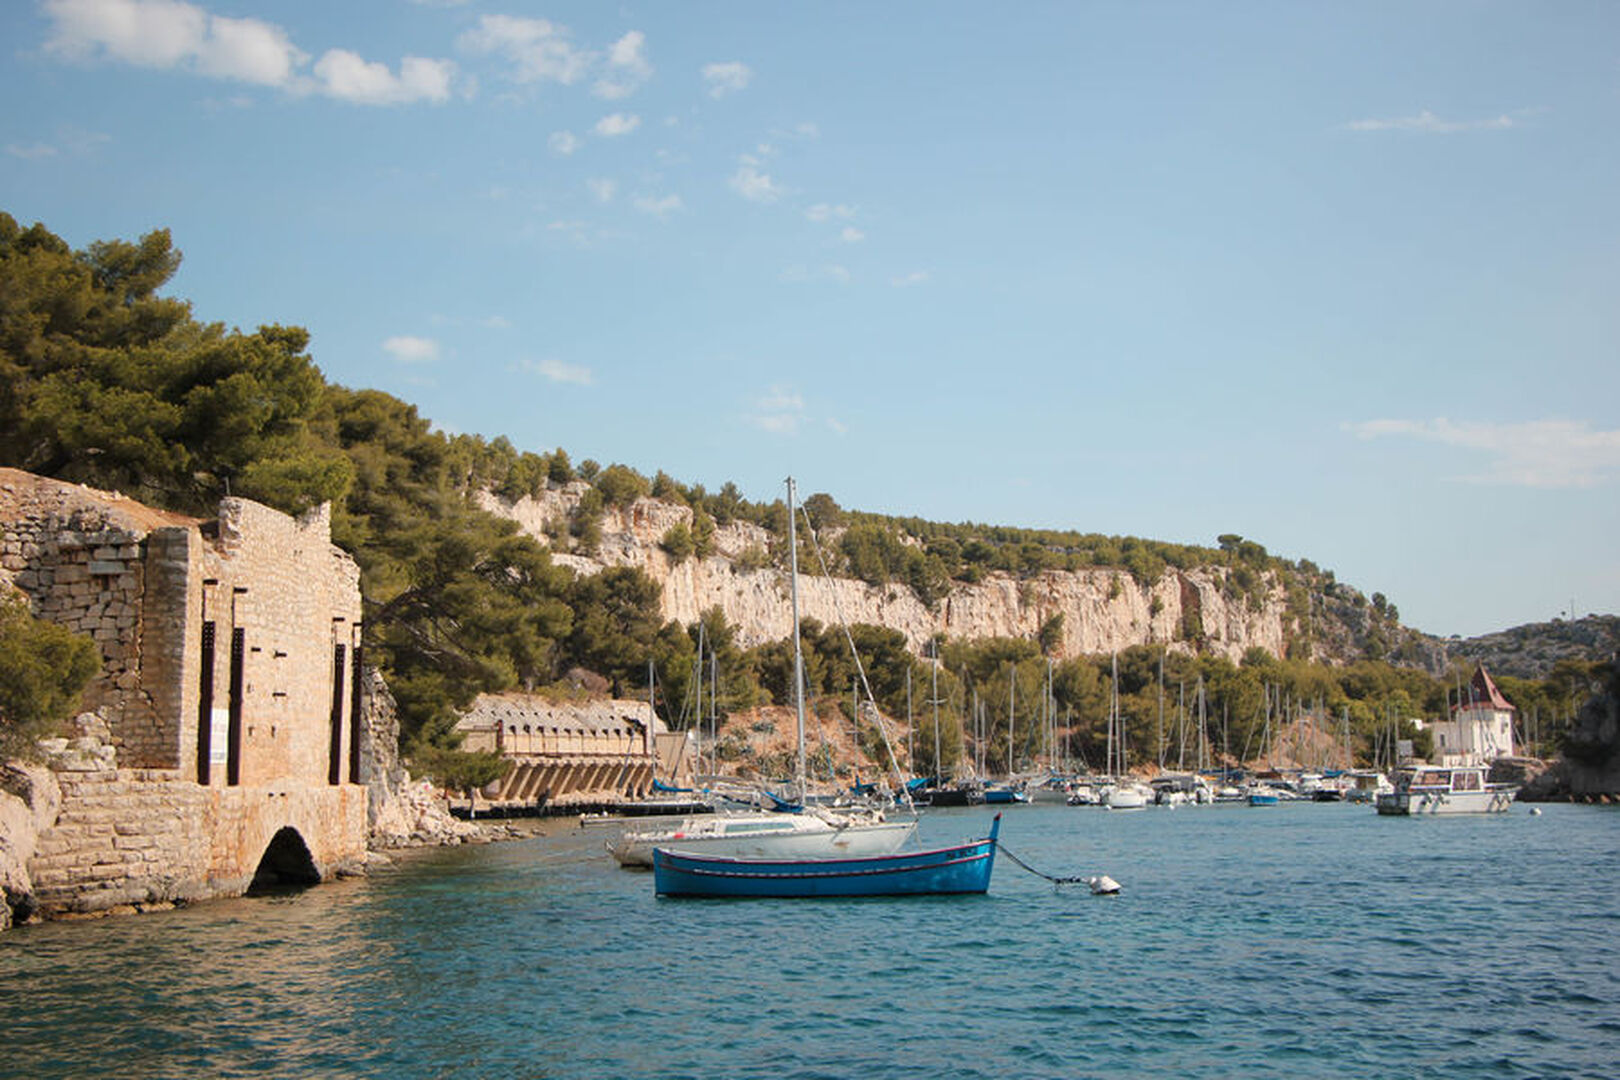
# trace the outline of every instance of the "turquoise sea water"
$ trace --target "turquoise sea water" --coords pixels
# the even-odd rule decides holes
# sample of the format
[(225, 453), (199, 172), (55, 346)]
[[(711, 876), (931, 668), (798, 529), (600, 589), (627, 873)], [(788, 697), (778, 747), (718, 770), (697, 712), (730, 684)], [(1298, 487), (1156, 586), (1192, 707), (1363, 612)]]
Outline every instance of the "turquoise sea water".
[[(1380, 819), (1366, 806), (1299, 804), (1265, 808), (1227, 806), (1119, 813), (1057, 806), (1011, 807), (1003, 820), (1002, 843), (1026, 862), (1053, 875), (1107, 872), (1126, 887), (1115, 899), (1051, 885), (1000, 859), (988, 897), (796, 901), (656, 900), (650, 874), (619, 870), (602, 849), (605, 831), (570, 829), (539, 839), (414, 854), (375, 876), (278, 898), (214, 902), (163, 914), (21, 928), (0, 936), (0, 1076), (605, 1078), (1104, 1077), (1612, 1077), (1620, 1074), (1620, 812), (1582, 806), (1434, 820)], [(977, 809), (926, 813), (919, 834), (927, 844), (984, 835), (991, 813)]]

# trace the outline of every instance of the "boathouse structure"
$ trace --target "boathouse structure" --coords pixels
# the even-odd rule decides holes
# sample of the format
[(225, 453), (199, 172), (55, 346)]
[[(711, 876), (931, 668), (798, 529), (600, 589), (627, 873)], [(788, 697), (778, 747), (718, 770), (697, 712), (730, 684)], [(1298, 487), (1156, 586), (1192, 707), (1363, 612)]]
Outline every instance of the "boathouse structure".
[(26, 863), (36, 913), (49, 916), (240, 894), (275, 883), (313, 883), (365, 859), (370, 708), (363, 698), (359, 570), (353, 558), (332, 543), (327, 506), (296, 518), (243, 498), (225, 498), (211, 522), (166, 513), (109, 493), (0, 468), (0, 586), (25, 593), (34, 614), (92, 637), (104, 666), (84, 695), (71, 738), (44, 740), (48, 771), (60, 793), (59, 807), (41, 823)]
[(658, 783), (677, 788), (690, 785), (693, 758), (687, 733), (669, 733), (647, 703), (610, 698), (558, 702), (539, 695), (518, 693), (480, 694), (456, 725), (465, 751), (498, 752), (512, 764), (503, 778), (489, 785), (483, 793), (492, 804), (514, 808), (533, 807), (607, 806), (649, 798)]

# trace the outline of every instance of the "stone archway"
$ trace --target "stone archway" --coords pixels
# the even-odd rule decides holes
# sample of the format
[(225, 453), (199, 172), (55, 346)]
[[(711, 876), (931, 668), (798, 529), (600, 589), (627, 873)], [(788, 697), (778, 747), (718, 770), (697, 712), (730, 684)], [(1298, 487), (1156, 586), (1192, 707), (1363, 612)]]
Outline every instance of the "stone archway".
[(287, 825), (274, 834), (261, 859), (245, 895), (254, 896), (302, 888), (319, 883), (321, 876), (303, 839), (296, 829)]

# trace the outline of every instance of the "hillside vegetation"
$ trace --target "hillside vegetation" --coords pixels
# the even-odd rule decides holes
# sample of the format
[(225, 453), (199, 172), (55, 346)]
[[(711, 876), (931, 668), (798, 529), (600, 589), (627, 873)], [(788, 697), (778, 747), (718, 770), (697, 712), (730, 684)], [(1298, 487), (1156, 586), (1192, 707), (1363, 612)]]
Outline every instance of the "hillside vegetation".
[[(166, 230), (75, 251), (41, 224), (25, 228), (0, 212), (0, 464), (118, 491), (157, 506), (207, 517), (225, 494), (243, 495), (294, 514), (330, 501), (334, 536), (361, 564), (367, 655), (381, 666), (401, 706), (403, 739), (420, 766), (449, 769), (454, 717), (479, 691), (562, 686), (595, 672), (622, 693), (644, 694), (651, 659), (661, 708), (676, 727), (693, 721), (699, 644), (721, 674), (717, 707), (736, 710), (790, 698), (791, 641), (741, 648), (717, 609), (692, 626), (660, 619), (658, 585), (633, 566), (581, 575), (553, 561), (553, 551), (594, 551), (605, 511), (648, 496), (691, 507), (690, 523), (668, 530), (661, 545), (676, 560), (710, 553), (716, 527), (735, 521), (754, 522), (767, 539), (737, 561), (752, 568), (784, 564), (787, 520), (783, 502), (750, 502), (729, 482), (715, 491), (622, 466), (519, 451), (507, 439), (437, 433), (412, 405), (384, 393), (330, 384), (307, 354), (308, 334), (297, 327), (263, 326), (251, 333), (196, 320), (187, 301), (158, 295), (181, 261)], [(1225, 742), (1252, 744), (1257, 727), (1284, 702), (1351, 719), (1365, 753), (1394, 717), (1438, 713), (1452, 679), (1413, 667), (1436, 656), (1432, 642), (1400, 625), (1397, 608), (1378, 592), (1369, 598), (1308, 561), (1283, 560), (1235, 533), (1206, 548), (1084, 533), (939, 523), (845, 511), (830, 494), (805, 499), (806, 524), (837, 534), (832, 572), (912, 591), (923, 604), (938, 604), (954, 586), (1000, 572), (1024, 579), (1052, 570), (1113, 567), (1144, 583), (1193, 567), (1219, 567), (1228, 595), (1257, 605), (1280, 589), (1287, 611), (1285, 655), (1201, 656), (1203, 628), (1187, 618), (1174, 648), (1145, 646), (1120, 655), (1120, 690), (1135, 746), (1163, 745), (1159, 685), (1202, 689), (1208, 732), (1220, 716)], [(1066, 718), (1068, 750), (1098, 756), (1109, 694), (1108, 658), (1052, 656), (1063, 627), (1048, 625), (1028, 640), (935, 641), (938, 671), (887, 627), (852, 628), (876, 698), (890, 715), (904, 715), (908, 690), (939, 680), (941, 765), (955, 762), (962, 732), (973, 730), (973, 701), (1013, 701), (1012, 710), (990, 709), (979, 725), (989, 746), (1013, 728), (1012, 765), (1052, 753), (1037, 718), (1049, 710)], [(573, 512), (546, 537), (532, 537), (476, 506), (482, 491), (512, 499), (580, 481), (589, 486)], [(803, 631), (812, 693), (848, 696), (855, 672), (842, 631), (811, 622)], [(1570, 713), (1588, 677), (1575, 658), (1547, 670), (1553, 678), (1513, 688), (1557, 715)]]

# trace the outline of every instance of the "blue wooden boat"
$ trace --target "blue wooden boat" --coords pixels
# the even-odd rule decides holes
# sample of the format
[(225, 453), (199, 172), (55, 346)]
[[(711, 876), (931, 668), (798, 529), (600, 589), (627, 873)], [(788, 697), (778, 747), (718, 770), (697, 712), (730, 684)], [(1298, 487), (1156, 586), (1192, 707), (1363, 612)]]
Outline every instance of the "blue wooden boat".
[(945, 848), (857, 858), (809, 859), (743, 859), (709, 856), (661, 848), (654, 849), (655, 890), (658, 895), (710, 897), (845, 897), (932, 894), (982, 894), (988, 891), (1001, 819), (997, 813), (987, 838)]

